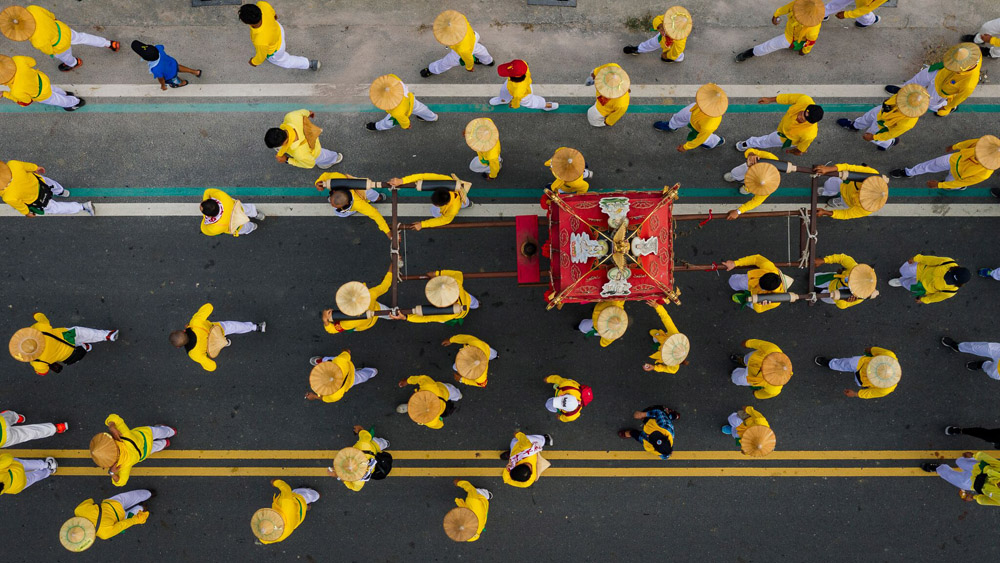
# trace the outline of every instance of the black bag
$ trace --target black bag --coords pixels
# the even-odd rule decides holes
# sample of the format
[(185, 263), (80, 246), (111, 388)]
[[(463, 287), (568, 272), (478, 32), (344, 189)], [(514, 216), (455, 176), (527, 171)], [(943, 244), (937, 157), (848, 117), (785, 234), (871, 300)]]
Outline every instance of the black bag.
[(373, 480), (381, 480), (386, 478), (391, 471), (392, 467), (392, 455), (386, 452), (381, 452), (374, 455), (374, 458), (376, 463), (370, 478)]
[(39, 185), (39, 194), (37, 199), (33, 202), (28, 204), (29, 209), (34, 213), (38, 214), (44, 211), (44, 209), (51, 200), (53, 196), (52, 186), (48, 185), (39, 175), (35, 174), (37, 180)]

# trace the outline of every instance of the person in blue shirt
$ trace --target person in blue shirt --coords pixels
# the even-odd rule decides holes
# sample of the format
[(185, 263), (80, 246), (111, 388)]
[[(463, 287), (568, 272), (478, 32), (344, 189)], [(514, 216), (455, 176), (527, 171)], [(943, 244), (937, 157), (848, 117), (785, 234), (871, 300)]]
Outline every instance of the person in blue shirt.
[(192, 69), (181, 65), (172, 57), (166, 54), (162, 45), (149, 45), (136, 40), (131, 43), (131, 49), (147, 62), (150, 72), (159, 82), (162, 90), (167, 90), (167, 87), (176, 88), (186, 86), (188, 81), (179, 78), (178, 73), (182, 72), (190, 74), (200, 78), (202, 74), (202, 70)]

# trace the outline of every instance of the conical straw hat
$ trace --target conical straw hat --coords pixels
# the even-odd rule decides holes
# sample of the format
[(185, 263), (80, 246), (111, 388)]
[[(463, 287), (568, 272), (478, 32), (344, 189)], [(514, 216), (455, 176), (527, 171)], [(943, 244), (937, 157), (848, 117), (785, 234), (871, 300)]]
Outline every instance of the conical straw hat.
[(875, 212), (881, 209), (886, 203), (888, 196), (888, 183), (884, 176), (872, 176), (865, 179), (861, 184), (858, 195), (860, 205), (865, 210), (871, 212)]
[(89, 447), (91, 457), (96, 466), (106, 469), (110, 468), (118, 461), (119, 455), (119, 450), (118, 445), (110, 433), (104, 432), (96, 435), (91, 439)]
[(678, 40), (688, 38), (693, 26), (691, 15), (688, 10), (681, 6), (673, 6), (666, 11), (664, 15), (663, 26), (666, 33), (671, 39)]
[(457, 371), (462, 378), (469, 380), (476, 380), (484, 374), (488, 365), (488, 358), (482, 350), (474, 346), (468, 345), (464, 345), (459, 351), (456, 358), (456, 365)]
[(978, 140), (975, 147), (975, 151), (976, 159), (985, 167), (992, 170), (1000, 169), (1000, 139), (992, 135), (985, 135)]
[(853, 295), (865, 299), (869, 298), (875, 292), (877, 281), (876, 271), (870, 266), (866, 264), (857, 264), (851, 271), (848, 277), (848, 287)]
[(362, 450), (354, 447), (347, 447), (338, 451), (333, 463), (333, 467), (336, 474), (342, 481), (358, 481), (364, 478), (368, 470), (369, 458)]
[(222, 349), (228, 345), (228, 340), (222, 327), (214, 323), (208, 335), (207, 352), (208, 356), (213, 359), (218, 356)]
[(947, 51), (943, 58), (943, 63), (946, 68), (954, 72), (961, 72), (971, 70), (981, 61), (982, 53), (978, 45), (974, 43), (961, 43), (954, 46)]
[(253, 515), (251, 521), (251, 528), (253, 533), (259, 540), (266, 541), (275, 541), (283, 535), (285, 524), (284, 520), (279, 512), (271, 508), (263, 508), (256, 511)]
[(793, 374), (791, 362), (787, 355), (779, 352), (773, 352), (764, 357), (761, 367), (761, 375), (768, 384), (776, 386), (781, 386), (787, 383)]
[(0, 13), (0, 32), (9, 39), (15, 41), (24, 41), (29, 39), (34, 32), (36, 27), (36, 23), (34, 18), (30, 12), (25, 8), (20, 6), (9, 6)]
[(499, 135), (498, 130), (494, 122), (489, 118), (477, 118), (470, 121), (465, 128), (464, 135), (468, 146), (473, 150), (480, 152), (485, 152), (494, 148), (499, 140)]
[(440, 13), (435, 19), (433, 25), (433, 32), (436, 39), (439, 43), (448, 46), (454, 45), (461, 42), (464, 38), (467, 32), (468, 24), (466, 17), (458, 11), (452, 10), (447, 10)]
[(404, 100), (404, 90), (403, 83), (396, 77), (392, 75), (382, 75), (375, 79), (370, 86), (369, 94), (372, 102), (376, 107), (382, 110), (387, 111), (396, 107)]
[(16, 65), (11, 57), (4, 55), (0, 55), (0, 83), (6, 84), (12, 80), (16, 72)]
[(343, 387), (346, 380), (346, 375), (340, 367), (333, 361), (327, 361), (319, 364), (312, 368), (309, 379), (310, 383), (310, 387), (315, 394), (322, 396), (331, 395)]
[(766, 196), (771, 194), (779, 187), (781, 178), (780, 173), (774, 165), (766, 162), (758, 162), (749, 168), (745, 176), (744, 185), (751, 194)]
[(0, 190), (5, 189), (12, 179), (12, 172), (5, 162), (0, 161)]
[(40, 357), (44, 351), (45, 345), (44, 336), (41, 331), (33, 328), (21, 328), (11, 338), (9, 345), (9, 351), (12, 357), (17, 360), (23, 362), (28, 362), (33, 361)]
[(444, 518), (443, 525), (445, 532), (450, 539), (459, 542), (465, 542), (472, 538), (477, 533), (479, 523), (478, 518), (471, 509), (462, 507), (456, 507), (449, 511)]
[(879, 355), (874, 357), (870, 360), (866, 369), (866, 376), (873, 386), (880, 388), (888, 388), (894, 386), (899, 382), (901, 375), (901, 368), (897, 359), (887, 355)]
[(744, 454), (753, 457), (763, 457), (773, 452), (776, 444), (776, 436), (772, 429), (766, 426), (760, 425), (756, 425), (747, 429), (740, 439), (741, 449)]
[(605, 67), (598, 71), (594, 78), (596, 89), (599, 94), (607, 98), (618, 98), (624, 95), (629, 91), (630, 85), (630, 80), (628, 74), (619, 65)]
[(594, 327), (599, 335), (603, 338), (609, 340), (614, 340), (620, 337), (625, 333), (628, 326), (628, 318), (624, 309), (617, 306), (611, 306), (602, 310), (598, 317)]
[(430, 303), (436, 307), (448, 307), (456, 303), (460, 297), (460, 286), (457, 280), (449, 276), (443, 275), (439, 275), (430, 279), (425, 286), (425, 295)]
[(352, 281), (342, 285), (337, 291), (335, 300), (339, 310), (345, 314), (353, 316), (358, 316), (366, 312), (371, 304), (371, 295), (369, 290), (362, 282)]
[(93, 523), (82, 517), (73, 517), (66, 521), (62, 526), (60, 530), (60, 542), (64, 548), (72, 552), (82, 552), (88, 549), (94, 544), (96, 537), (96, 529)]
[(585, 168), (585, 162), (582, 154), (575, 149), (563, 147), (556, 151), (551, 160), (551, 168), (555, 176), (560, 179), (567, 182), (576, 180), (582, 176)]
[(908, 84), (900, 88), (896, 95), (896, 102), (900, 112), (905, 116), (914, 118), (922, 116), (927, 110), (929, 106), (930, 97), (926, 89), (922, 86), (918, 84)]
[(795, 19), (801, 24), (806, 27), (810, 27), (820, 25), (825, 14), (825, 4), (820, 0), (795, 0), (792, 10)]
[(421, 390), (413, 394), (408, 401), (408, 416), (415, 422), (419, 424), (426, 424), (439, 417), (443, 410), (441, 399), (431, 391), (425, 390)]
[(696, 94), (696, 103), (698, 108), (705, 114), (710, 117), (720, 117), (725, 114), (728, 108), (728, 96), (722, 88), (713, 83), (709, 83), (700, 87)]
[(680, 365), (686, 358), (690, 350), (690, 343), (688, 338), (685, 334), (677, 333), (669, 336), (663, 343), (660, 348), (661, 361), (668, 366), (673, 366)]

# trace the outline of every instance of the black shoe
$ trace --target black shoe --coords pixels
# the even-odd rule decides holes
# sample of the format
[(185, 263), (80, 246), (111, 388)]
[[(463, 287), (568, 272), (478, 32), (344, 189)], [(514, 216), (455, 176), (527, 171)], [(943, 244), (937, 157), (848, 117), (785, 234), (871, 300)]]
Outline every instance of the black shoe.
[(839, 118), (836, 122), (839, 126), (845, 129), (853, 131), (858, 131), (861, 130), (853, 125), (853, 121), (845, 118)]
[(424, 78), (427, 78), (432, 76), (432, 74), (429, 70), (428, 68), (425, 68), (420, 70), (420, 76)]
[(82, 107), (86, 104), (85, 100), (79, 97), (79, 101), (77, 105), (70, 108), (62, 108), (66, 111), (72, 112)]
[(676, 129), (671, 128), (669, 125), (669, 121), (656, 121), (653, 125), (654, 128), (661, 131), (670, 132), (676, 131)]
[(945, 435), (953, 436), (954, 435), (961, 435), (961, 428), (954, 426), (946, 426), (944, 430)]
[(966, 363), (966, 368), (971, 371), (978, 371), (982, 369), (986, 361), (974, 361)]
[(903, 168), (897, 168), (890, 171), (890, 176), (893, 178), (905, 178), (909, 177)]
[(993, 197), (1000, 198), (1000, 188), (990, 188), (990, 193)]
[(737, 366), (742, 367), (746, 367), (742, 356), (735, 354), (731, 354), (730, 357), (731, 362), (735, 363)]
[(365, 126), (367, 130), (375, 131), (377, 130), (375, 124), (376, 126), (375, 122), (367, 122)]
[(936, 471), (937, 465), (930, 463), (925, 463), (920, 466), (920, 467), (923, 471), (931, 473), (936, 473)]
[(974, 42), (975, 36), (976, 35), (967, 34), (961, 36), (961, 42)]
[(510, 450), (502, 452), (499, 456), (499, 459), (505, 461), (509, 460), (511, 454)]
[(825, 357), (820, 356), (816, 356), (814, 359), (814, 363), (819, 366), (829, 368), (830, 359)]
[(553, 446), (554, 442), (552, 436), (547, 434), (543, 434), (546, 440), (546, 444), (549, 446)]
[(891, 94), (895, 94), (900, 90), (900, 86), (890, 85), (886, 85), (884, 88), (886, 92), (890, 93)]
[(896, 139), (892, 139), (890, 144), (888, 147), (876, 146), (877, 150), (885, 152), (886, 151), (895, 146), (899, 143), (899, 138), (894, 138)]
[(701, 145), (705, 148), (710, 150), (713, 149), (720, 147), (726, 144), (726, 140), (724, 137), (720, 137), (720, 141), (716, 146), (712, 147), (704, 147), (704, 145)]
[(628, 45), (623, 48), (623, 54), (638, 55), (638, 53), (639, 55), (637, 46)]
[(754, 56), (752, 48), (738, 54), (735, 58), (736, 62), (742, 62)]
[(940, 339), (940, 343), (944, 346), (951, 349), (956, 352), (959, 352), (958, 343), (953, 339), (949, 337), (945, 336)]
[(81, 58), (76, 58), (76, 66), (71, 67), (61, 62), (58, 66), (58, 70), (65, 72), (69, 72), (74, 70), (83, 64)]

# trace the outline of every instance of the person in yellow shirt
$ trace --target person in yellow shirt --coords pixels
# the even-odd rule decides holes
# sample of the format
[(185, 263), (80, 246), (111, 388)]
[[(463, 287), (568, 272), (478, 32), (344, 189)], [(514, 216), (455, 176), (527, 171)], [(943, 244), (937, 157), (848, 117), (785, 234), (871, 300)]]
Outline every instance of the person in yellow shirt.
[(286, 45), (285, 36), (283, 28), (278, 22), (278, 18), (273, 7), (267, 1), (260, 0), (253, 4), (241, 4), (238, 14), (241, 21), (250, 27), (250, 36), (255, 49), (255, 55), (250, 59), (249, 64), (255, 67), (266, 61), (282, 68), (319, 71), (321, 64), (318, 60), (288, 54), (285, 49)]
[(417, 424), (433, 429), (439, 429), (443, 427), (444, 423), (443, 419), (453, 413), (462, 397), (461, 391), (452, 384), (439, 382), (425, 375), (414, 375), (399, 381), (398, 386), (404, 388), (409, 385), (417, 386), (407, 403), (402, 403), (397, 406), (396, 413), (407, 414)]
[[(947, 116), (971, 95), (980, 80), (982, 53), (975, 43), (961, 43), (949, 49), (945, 54), (942, 61), (932, 65), (924, 65), (921, 70), (903, 85), (917, 84), (924, 87), (930, 95), (929, 109), (937, 112), (939, 116)], [(892, 95), (902, 90), (900, 86), (887, 85), (884, 89)]]
[(495, 61), (486, 48), (479, 42), (480, 34), (473, 29), (466, 16), (454, 10), (445, 10), (436, 17), (432, 27), (435, 38), (438, 42), (447, 47), (449, 51), (444, 57), (431, 63), (425, 68), (420, 70), (421, 77), (428, 78), (433, 75), (437, 75), (462, 64), (467, 72), (473, 72), (475, 63), (486, 66), (494, 66)]
[(23, 215), (27, 216), (73, 214), (84, 212), (91, 216), (95, 215), (94, 205), (89, 201), (84, 203), (56, 201), (56, 198), (68, 198), (71, 194), (60, 183), (44, 175), (45, 169), (32, 163), (13, 160), (5, 162), (0, 161), (0, 197), (9, 205)]
[(503, 483), (520, 488), (528, 488), (536, 481), (548, 466), (548, 462), (541, 457), (541, 453), (546, 445), (551, 446), (555, 443), (549, 434), (537, 435), (527, 435), (522, 432), (518, 431), (511, 440), (509, 450), (500, 453), (500, 459), (508, 462), (502, 474)]
[[(198, 363), (207, 371), (215, 371), (217, 365), (213, 355), (209, 352), (210, 348), (215, 348), (215, 339), (220, 338), (226, 342), (220, 347), (228, 347), (231, 343), (227, 336), (252, 332), (256, 331), (262, 333), (266, 332), (266, 322), (255, 323), (251, 322), (231, 321), (211, 322), (208, 318), (214, 309), (212, 304), (206, 302), (196, 313), (183, 330), (172, 331), (169, 336), (170, 343), (176, 348), (184, 348), (192, 360)], [(221, 335), (217, 330), (221, 328)]]
[(499, 96), (491, 98), (488, 102), (492, 105), (507, 105), (514, 110), (522, 106), (531, 109), (541, 109), (545, 111), (553, 111), (559, 108), (559, 104), (555, 102), (547, 102), (544, 98), (533, 93), (531, 85), (532, 81), (529, 68), (526, 62), (520, 59), (516, 59), (498, 66), (498, 76), (508, 78), (501, 87)]
[(954, 296), (962, 285), (968, 282), (972, 278), (969, 270), (960, 266), (951, 258), (917, 254), (902, 265), (899, 269), (900, 277), (891, 279), (887, 283), (892, 287), (902, 287), (908, 289), (918, 303), (927, 304), (943, 301)]
[(67, 92), (56, 86), (52, 85), (47, 75), (35, 69), (36, 63), (34, 59), (24, 56), (12, 56), (0, 55), (0, 84), (7, 86), (8, 90), (2, 92), (2, 96), (25, 108), (34, 102), (60, 107), (67, 111), (74, 111), (82, 107), (86, 104), (85, 100), (76, 96), (73, 92)]
[(456, 381), (468, 385), (483, 388), (487, 386), (489, 362), (498, 357), (498, 352), (485, 342), (471, 335), (465, 334), (457, 334), (442, 342), (442, 346), (448, 346), (452, 344), (462, 344), (452, 367)]
[(993, 135), (985, 135), (977, 139), (971, 139), (948, 146), (945, 150), (946, 154), (910, 167), (893, 169), (889, 175), (894, 178), (905, 178), (932, 173), (949, 172), (944, 181), (931, 180), (926, 183), (927, 187), (934, 189), (956, 189), (961, 190), (985, 181), (991, 177), (994, 171), (1000, 168), (1000, 139)]
[(792, 94), (781, 94), (775, 97), (763, 97), (758, 100), (759, 104), (777, 103), (790, 106), (780, 122), (776, 131), (768, 135), (752, 137), (735, 144), (736, 151), (745, 152), (748, 148), (763, 149), (778, 147), (786, 148), (787, 153), (795, 155), (801, 155), (805, 153), (818, 134), (818, 124), (824, 116), (824, 111), (822, 107), (816, 104), (812, 98), (804, 94), (790, 93)]
[(57, 472), (58, 464), (53, 457), (47, 457), (43, 460), (15, 458), (9, 454), (0, 454), (0, 494), (15, 495), (34, 484)]
[(779, 25), (781, 16), (787, 15), (787, 21), (784, 33), (740, 53), (736, 57), (736, 62), (742, 62), (750, 58), (762, 56), (784, 49), (790, 49), (804, 56), (811, 51), (817, 40), (824, 17), (825, 7), (822, 0), (794, 0), (776, 9), (772, 17), (772, 25)]
[(333, 462), (333, 466), (327, 468), (328, 475), (342, 481), (347, 488), (356, 492), (360, 491), (368, 481), (385, 479), (392, 470), (392, 455), (386, 452), (390, 445), (388, 440), (373, 436), (374, 428), (370, 431), (357, 424), (353, 428), (354, 434), (358, 436), (357, 442), (351, 447), (341, 449), (337, 454)]
[(545, 407), (549, 412), (558, 413), (559, 420), (563, 422), (570, 422), (579, 418), (582, 413), (582, 408), (590, 403), (593, 398), (593, 392), (590, 386), (584, 385), (575, 380), (554, 375), (549, 375), (543, 381), (552, 385), (555, 395), (546, 400)]
[(826, 264), (835, 264), (842, 267), (838, 272), (815, 273), (815, 288), (831, 292), (838, 290), (842, 291), (847, 290), (848, 296), (835, 300), (829, 297), (825, 297), (820, 300), (826, 303), (834, 304), (840, 309), (845, 309), (859, 304), (867, 300), (876, 298), (880, 293), (876, 290), (877, 276), (874, 269), (866, 264), (860, 264), (850, 256), (843, 254), (834, 254), (815, 259), (814, 264), (818, 268)]
[(562, 194), (583, 194), (589, 190), (589, 184), (586, 180), (593, 177), (594, 173), (587, 168), (582, 153), (575, 149), (564, 147), (559, 147), (550, 159), (545, 162), (544, 166), (549, 167), (555, 179), (548, 188)]
[(472, 542), (479, 539), (486, 526), (489, 506), (489, 500), (493, 498), (493, 494), (489, 490), (481, 488), (475, 488), (469, 481), (456, 479), (452, 482), (467, 493), (465, 499), (455, 498), (456, 507), (449, 511), (444, 518), (443, 526), (450, 539), (459, 542)]
[(774, 157), (771, 153), (747, 149), (749, 168), (741, 172), (743, 184), (739, 190), (741, 194), (746, 195), (752, 194), (754, 197), (727, 213), (726, 220), (737, 220), (742, 214), (757, 208), (766, 201), (769, 196), (776, 191), (780, 184), (781, 176), (778, 170), (774, 165), (764, 162), (758, 162), (758, 156), (749, 151), (753, 151), (763, 154), (763, 158)]
[(265, 219), (264, 213), (260, 212), (255, 205), (236, 200), (221, 190), (209, 187), (204, 193), (200, 208), (203, 218), (201, 225), (201, 232), (208, 236), (216, 236), (222, 234), (229, 234), (236, 237), (254, 232), (259, 226), (250, 219), (261, 221)]
[(626, 301), (610, 300), (598, 302), (595, 306), (591, 318), (582, 319), (576, 328), (588, 337), (600, 336), (600, 347), (606, 347), (625, 334), (628, 327), (629, 320), (624, 307)]
[(895, 390), (900, 379), (901, 371), (897, 356), (890, 350), (877, 347), (871, 347), (865, 350), (865, 355), (841, 358), (830, 358), (819, 356), (815, 357), (814, 361), (817, 365), (841, 372), (853, 372), (855, 376), (855, 381), (860, 391), (845, 389), (844, 394), (850, 398), (872, 399), (886, 396)]
[(930, 100), (930, 96), (925, 88), (918, 84), (908, 84), (880, 105), (874, 107), (866, 113), (854, 120), (843, 118), (837, 120), (838, 125), (850, 131), (865, 131), (862, 138), (876, 145), (878, 150), (885, 151), (899, 143), (899, 137), (917, 124), (919, 118), (926, 113)]
[(434, 188), (431, 194), (431, 210), (432, 218), (406, 225), (402, 228), (418, 230), (446, 225), (452, 222), (461, 209), (469, 207), (472, 203), (467, 195), (468, 189), (468, 183), (460, 181), (455, 175), (448, 175), (433, 173), (419, 173), (409, 175), (402, 178), (392, 178), (387, 182), (390, 186), (397, 187), (407, 184), (418, 183), (425, 181), (440, 181), (455, 182), (455, 188)]
[(370, 88), (370, 99), (377, 108), (387, 112), (386, 116), (379, 121), (366, 123), (366, 129), (382, 131), (391, 129), (398, 125), (403, 129), (409, 129), (411, 125), (411, 115), (422, 121), (433, 122), (438, 120), (438, 116), (412, 94), (404, 83), (395, 74), (387, 74), (379, 77), (374, 80)]
[(742, 437), (748, 429), (757, 426), (771, 427), (765, 417), (758, 411), (751, 406), (746, 406), (730, 414), (727, 419), (727, 424), (721, 428), (723, 434), (731, 435), (739, 444)]
[(846, 220), (864, 217), (880, 210), (885, 204), (889, 195), (888, 180), (885, 176), (869, 176), (858, 179), (851, 179), (848, 173), (871, 174), (880, 174), (877, 170), (868, 166), (842, 163), (834, 166), (817, 165), (812, 168), (815, 174), (826, 174), (832, 172), (840, 172), (839, 176), (827, 178), (819, 191), (819, 195), (832, 198), (827, 203), (828, 209), (818, 209), (819, 216), (829, 216), (839, 220)]
[(690, 104), (672, 116), (669, 121), (657, 121), (652, 125), (655, 129), (668, 132), (672, 132), (684, 127), (689, 127), (690, 131), (685, 142), (677, 147), (678, 152), (683, 152), (701, 146), (707, 149), (712, 149), (725, 144), (725, 138), (715, 134), (722, 121), (722, 117), (728, 109), (728, 97), (722, 88), (715, 84), (711, 83), (701, 86), (696, 94), (696, 101)]
[(680, 418), (679, 413), (662, 405), (655, 405), (633, 413), (633, 419), (643, 421), (643, 426), (641, 430), (629, 429), (622, 429), (618, 431), (619, 438), (624, 439), (632, 438), (641, 444), (644, 450), (656, 456), (663, 461), (670, 458), (673, 452), (674, 438), (674, 422)]
[(660, 50), (661, 60), (665, 62), (682, 62), (684, 58), (684, 51), (686, 47), (686, 40), (693, 28), (691, 14), (683, 6), (672, 6), (664, 14), (656, 16), (651, 23), (652, 30), (658, 34), (637, 45), (627, 45), (622, 49), (625, 54), (636, 55)]
[(974, 454), (970, 452), (966, 452), (956, 460), (957, 470), (945, 463), (941, 464), (926, 463), (921, 465), (922, 470), (932, 473), (937, 473), (941, 478), (960, 489), (960, 497), (965, 501), (990, 506), (1000, 506), (1000, 461), (984, 452), (980, 451)]
[(285, 540), (304, 520), (307, 512), (312, 504), (320, 499), (320, 494), (312, 488), (300, 488), (292, 489), (284, 480), (276, 479), (270, 483), (279, 490), (279, 494), (274, 495), (271, 508), (262, 508), (255, 512), (251, 520), (251, 530), (262, 544), (272, 544)]
[(649, 300), (645, 303), (655, 310), (664, 326), (664, 330), (656, 329), (651, 329), (649, 333), (653, 340), (658, 345), (657, 351), (649, 356), (655, 363), (645, 363), (643, 367), (644, 371), (653, 371), (673, 374), (678, 372), (680, 366), (689, 364), (686, 358), (690, 350), (690, 343), (688, 337), (679, 331), (663, 305), (656, 301)]
[[(755, 266), (746, 274), (732, 274), (728, 281), (729, 285), (735, 292), (732, 298), (734, 302), (744, 306), (749, 303), (751, 296), (772, 293), (783, 293), (787, 291), (788, 283), (784, 275), (771, 261), (761, 255), (757, 254), (744, 257), (736, 261), (728, 260), (723, 263), (727, 272), (737, 267), (748, 266)], [(754, 312), (761, 313), (776, 308), (781, 303), (764, 300), (752, 304)]]
[(751, 350), (743, 356), (734, 353), (730, 357), (731, 361), (738, 366), (732, 371), (731, 378), (732, 382), (739, 386), (748, 386), (753, 389), (755, 398), (764, 400), (775, 397), (780, 394), (784, 386), (791, 379), (793, 372), (791, 361), (778, 346), (770, 342), (757, 339), (750, 339), (743, 342), (743, 346)]
[(71, 365), (81, 360), (92, 348), (92, 344), (100, 342), (115, 342), (119, 335), (118, 329), (106, 330), (78, 326), (54, 328), (44, 313), (36, 312), (33, 317), (36, 322), (29, 327), (18, 330), (12, 337), (9, 343), (9, 351), (14, 359), (31, 364), (36, 373), (43, 376), (51, 372), (60, 373), (64, 365)]
[(60, 543), (70, 552), (82, 552), (93, 546), (97, 538), (107, 540), (121, 533), (132, 526), (145, 524), (150, 514), (142, 504), (153, 496), (152, 490), (138, 489), (115, 495), (98, 503), (89, 498), (75, 508), (73, 517), (67, 520), (60, 529)]
[(349, 282), (338, 288), (336, 299), (338, 308), (342, 313), (357, 317), (357, 319), (333, 320), (333, 309), (327, 309), (322, 312), (322, 319), (326, 332), (333, 334), (344, 332), (358, 332), (370, 329), (375, 325), (380, 317), (373, 315), (370, 319), (363, 316), (367, 311), (377, 311), (389, 309), (376, 300), (391, 289), (392, 275), (391, 269), (383, 278), (379, 285), (369, 289), (361, 282)]
[(476, 155), (470, 162), (469, 168), (472, 172), (480, 173), (482, 177), (488, 180), (496, 179), (501, 168), (503, 159), (500, 155), (501, 149), (498, 130), (492, 119), (488, 118), (476, 118), (469, 122), (464, 131), (464, 137), (469, 148), (476, 151)]
[(14, 41), (23, 41), (30, 40), (32, 46), (42, 53), (60, 61), (59, 70), (65, 72), (70, 71), (82, 64), (81, 60), (72, 54), (72, 45), (82, 45), (107, 48), (114, 52), (118, 52), (120, 48), (119, 42), (74, 30), (62, 21), (57, 20), (54, 14), (46, 9), (33, 4), (26, 7), (10, 6), (0, 13), (0, 19), (8, 21), (10, 25), (2, 27), (5, 36)]
[(8, 448), (29, 441), (49, 437), (69, 431), (69, 422), (24, 424), (25, 420), (24, 416), (12, 410), (1, 410), (0, 415), (0, 448)]
[[(825, 16), (823, 21), (827, 21), (830, 15), (835, 15), (838, 19), (855, 18), (854, 26), (860, 28), (865, 28), (875, 24), (882, 20), (879, 15), (874, 14), (874, 10), (885, 4), (886, 0), (828, 0), (825, 5)], [(844, 10), (853, 3), (854, 5), (854, 10)]]
[(414, 313), (393, 315), (389, 318), (396, 320), (406, 320), (410, 322), (421, 323), (439, 322), (451, 326), (464, 324), (464, 319), (471, 310), (479, 308), (480, 302), (476, 297), (469, 294), (464, 288), (463, 283), (464, 277), (462, 272), (453, 270), (441, 270), (427, 273), (431, 278), (425, 287), (425, 295), (434, 307), (445, 308), (457, 305), (461, 308), (458, 313), (431, 314), (423, 315)]
[(302, 109), (286, 113), (281, 127), (268, 129), (265, 135), (265, 144), (276, 151), (276, 160), (296, 167), (310, 169), (316, 166), (322, 169), (327, 169), (343, 161), (343, 155), (334, 151), (322, 148), (319, 138), (322, 129), (314, 125), (310, 120), (316, 115), (308, 109)]
[[(744, 151), (745, 162), (735, 167), (723, 175), (723, 179), (727, 182), (734, 183), (742, 183), (750, 167), (757, 163), (762, 159), (769, 160), (778, 160), (777, 156), (769, 152), (756, 149), (749, 148)], [(740, 191), (741, 195), (750, 195), (749, 190), (746, 190), (745, 186), (741, 186)]]
[(983, 56), (989, 55), (993, 58), (1000, 58), (1000, 18), (986, 21), (981, 27), (978, 33), (974, 34), (968, 34), (961, 37), (961, 42), (971, 42), (977, 44), (982, 52)]
[(338, 402), (354, 386), (361, 384), (375, 377), (378, 373), (377, 368), (367, 367), (356, 368), (351, 360), (351, 354), (349, 349), (345, 349), (338, 356), (312, 356), (308, 362), (314, 367), (310, 375), (310, 385), (312, 390), (305, 395), (305, 400), (321, 400), (327, 403)]
[(597, 97), (594, 105), (588, 110), (587, 115), (589, 125), (597, 127), (612, 126), (620, 120), (626, 113), (630, 102), (630, 80), (628, 75), (617, 63), (607, 63), (594, 69), (586, 83), (595, 85)]
[(372, 204), (384, 201), (386, 197), (371, 187), (359, 188), (344, 182), (340, 182), (336, 180), (367, 180), (367, 185), (375, 185), (375, 183), (368, 180), (337, 172), (325, 172), (315, 181), (315, 186), (318, 191), (329, 190), (328, 200), (334, 209), (334, 214), (338, 217), (349, 217), (359, 212), (373, 220), (378, 228), (389, 238), (391, 238), (390, 229), (384, 218), (375, 208)]
[(153, 454), (170, 447), (170, 438), (176, 436), (176, 430), (170, 426), (160, 425), (138, 427), (130, 429), (118, 414), (109, 414), (105, 421), (107, 431), (96, 435), (90, 440), (90, 454), (95, 465), (108, 471), (114, 486), (121, 487), (127, 484), (133, 467)]

